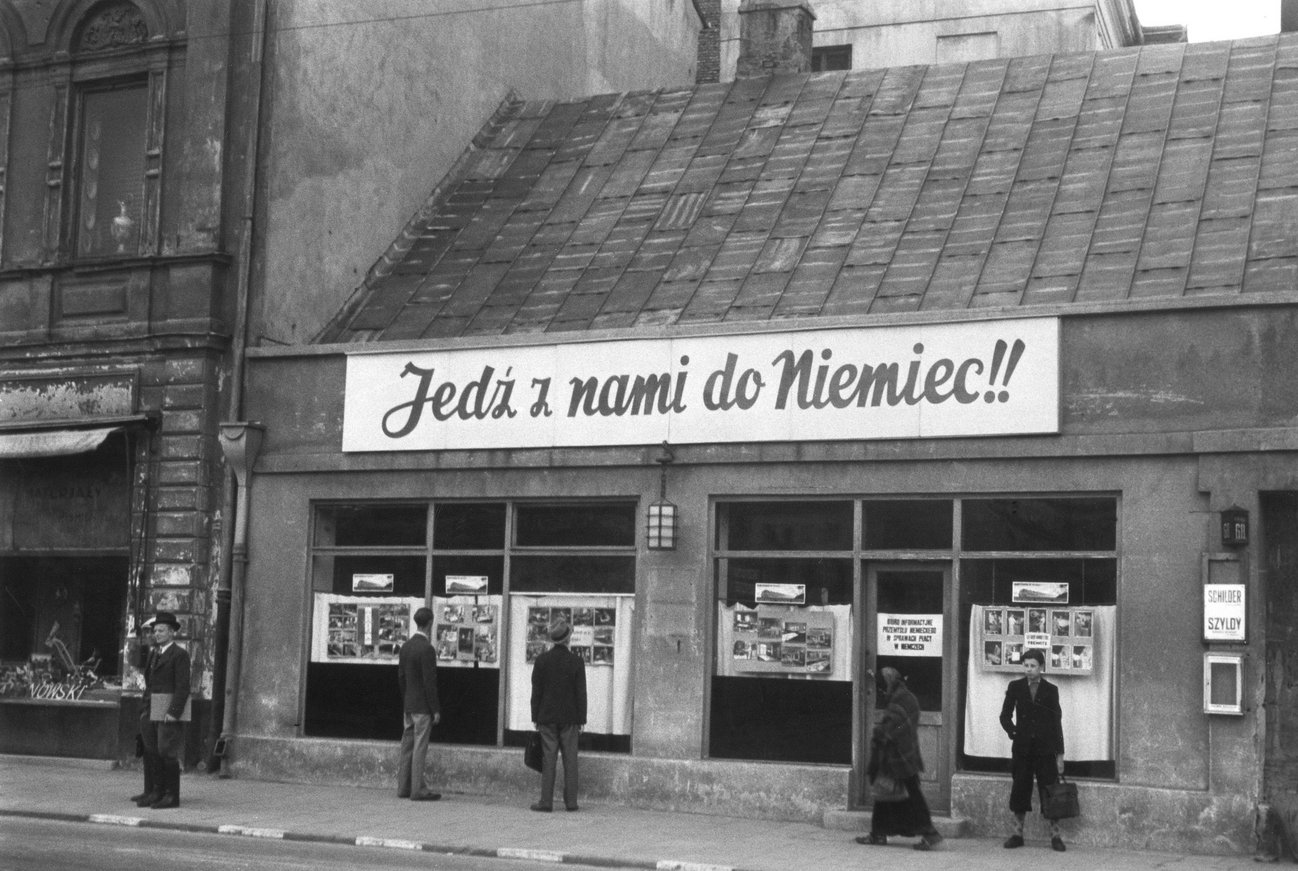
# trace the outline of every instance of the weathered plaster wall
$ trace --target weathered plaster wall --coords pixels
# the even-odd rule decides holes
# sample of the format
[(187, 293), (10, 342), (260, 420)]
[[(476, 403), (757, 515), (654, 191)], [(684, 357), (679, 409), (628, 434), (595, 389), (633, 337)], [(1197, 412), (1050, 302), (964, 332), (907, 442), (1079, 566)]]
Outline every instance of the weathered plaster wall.
[(283, 343), (308, 341), (343, 304), (506, 97), (560, 100), (602, 93), (684, 86), (693, 82), (698, 19), (689, 0), (648, 4), (631, 0), (597, 0), (549, 5), (473, 4), (471, 10), (456, 0), (386, 0), (362, 5), (336, 0), (289, 0), (274, 4), (262, 187), (266, 204), (261, 246), (260, 300), (252, 335)]
[[(1093, 50), (1100, 47), (1095, 3), (1052, 0), (973, 0), (956, 4), (937, 0), (888, 0), (865, 3), (854, 0), (815, 0), (814, 46), (853, 45), (853, 68), (865, 69), (977, 59), (990, 56), (1007, 57)], [(720, 37), (722, 82), (734, 78), (739, 54), (739, 0), (723, 0)], [(943, 54), (951, 49), (939, 46), (948, 37), (994, 34), (994, 54), (971, 56)], [(1120, 20), (1120, 13), (1109, 16)]]

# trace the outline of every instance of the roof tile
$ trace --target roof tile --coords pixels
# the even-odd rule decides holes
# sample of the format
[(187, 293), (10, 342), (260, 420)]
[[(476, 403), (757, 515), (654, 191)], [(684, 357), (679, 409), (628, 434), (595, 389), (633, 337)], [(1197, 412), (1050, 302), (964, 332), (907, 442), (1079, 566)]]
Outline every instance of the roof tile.
[(377, 263), (354, 303), (321, 335), (322, 341), (363, 341), (632, 328), (772, 319), (859, 318), (900, 311), (953, 311), (1193, 296), (1294, 291), (1298, 255), (1298, 34), (1250, 40), (744, 80), (669, 91), (604, 95), (568, 102), (507, 103), (476, 137), (468, 157)]

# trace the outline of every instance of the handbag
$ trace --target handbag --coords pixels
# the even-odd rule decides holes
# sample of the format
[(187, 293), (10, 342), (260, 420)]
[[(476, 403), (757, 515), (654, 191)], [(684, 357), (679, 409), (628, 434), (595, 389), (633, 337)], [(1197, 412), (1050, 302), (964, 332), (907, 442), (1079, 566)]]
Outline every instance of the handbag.
[(871, 797), (875, 803), (897, 802), (906, 800), (910, 797), (904, 782), (885, 774), (879, 773), (871, 783)]
[(533, 731), (526, 740), (524, 751), (524, 763), (526, 767), (540, 773), (543, 768), (543, 755), (541, 735), (538, 731)]
[(1076, 784), (1065, 781), (1061, 775), (1059, 780), (1055, 783), (1045, 786), (1042, 791), (1042, 816), (1051, 820), (1057, 820), (1077, 817), (1081, 814), (1077, 788)]

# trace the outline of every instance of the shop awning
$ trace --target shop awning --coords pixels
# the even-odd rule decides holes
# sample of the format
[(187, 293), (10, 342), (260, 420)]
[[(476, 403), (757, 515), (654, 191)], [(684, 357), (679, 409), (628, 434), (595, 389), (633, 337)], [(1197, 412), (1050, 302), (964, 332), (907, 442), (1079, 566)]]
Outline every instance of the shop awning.
[(63, 456), (89, 452), (98, 448), (110, 434), (128, 428), (153, 425), (155, 418), (147, 413), (114, 417), (101, 417), (77, 421), (60, 421), (26, 422), (0, 426), (0, 460)]
[(99, 447), (107, 437), (122, 427), (107, 427), (94, 429), (72, 430), (59, 430), (17, 433), (0, 433), (0, 459), (21, 459), (69, 455), (92, 451)]

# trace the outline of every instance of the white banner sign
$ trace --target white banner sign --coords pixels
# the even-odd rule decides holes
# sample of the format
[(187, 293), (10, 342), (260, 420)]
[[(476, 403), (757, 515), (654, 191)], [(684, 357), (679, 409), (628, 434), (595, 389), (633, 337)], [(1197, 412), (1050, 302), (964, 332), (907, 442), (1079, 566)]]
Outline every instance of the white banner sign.
[(459, 350), (349, 354), (347, 362), (343, 431), (344, 452), (622, 445), (885, 439), (1054, 433), (1059, 427), (1059, 321), (1049, 318), (954, 324), (831, 330), (694, 338), (654, 339)]
[(942, 653), (942, 636), (943, 614), (893, 614), (879, 613), (877, 620), (877, 656), (903, 656), (940, 657)]

